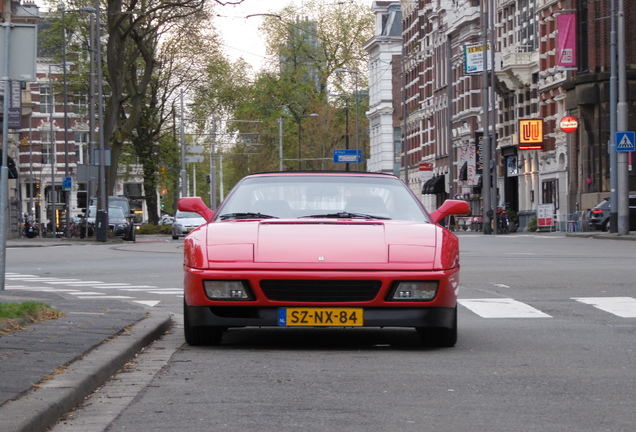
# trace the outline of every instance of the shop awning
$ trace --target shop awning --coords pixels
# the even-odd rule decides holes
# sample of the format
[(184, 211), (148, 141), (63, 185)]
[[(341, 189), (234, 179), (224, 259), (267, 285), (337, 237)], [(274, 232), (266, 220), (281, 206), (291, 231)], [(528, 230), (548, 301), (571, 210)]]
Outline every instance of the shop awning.
[(459, 172), (459, 181), (467, 181), (468, 179), (468, 171), (467, 173), (468, 166), (468, 162), (464, 162)]
[(446, 192), (445, 185), (445, 175), (434, 177), (430, 179), (423, 185), (422, 194), (441, 194)]

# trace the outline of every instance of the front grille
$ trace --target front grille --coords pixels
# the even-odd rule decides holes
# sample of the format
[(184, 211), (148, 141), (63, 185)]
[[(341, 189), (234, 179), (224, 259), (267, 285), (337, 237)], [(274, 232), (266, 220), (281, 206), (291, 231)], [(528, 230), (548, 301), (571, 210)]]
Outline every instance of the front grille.
[(381, 281), (367, 280), (277, 280), (261, 280), (260, 286), (264, 294), (269, 300), (278, 301), (321, 302), (350, 302), (371, 301), (376, 297), (381, 287)]

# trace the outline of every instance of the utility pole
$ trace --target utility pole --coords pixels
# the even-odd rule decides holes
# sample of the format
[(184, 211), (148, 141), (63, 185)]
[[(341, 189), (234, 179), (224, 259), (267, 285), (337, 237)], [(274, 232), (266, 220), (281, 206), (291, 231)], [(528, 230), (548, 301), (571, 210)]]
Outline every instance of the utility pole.
[(492, 213), (491, 192), (491, 150), (489, 136), (489, 114), (488, 109), (489, 105), (488, 101), (489, 97), (488, 64), (488, 58), (487, 54), (488, 44), (488, 24), (486, 6), (484, 0), (480, 4), (482, 14), (483, 56), (482, 86), (481, 90), (482, 102), (482, 119), (483, 141), (482, 157), (483, 167), (482, 197), (483, 207), (482, 211), (483, 229), (484, 234), (491, 234), (491, 217)]
[(184, 95), (182, 90), (180, 98), (181, 109), (180, 138), (181, 162), (181, 186), (180, 190), (181, 194), (179, 198), (188, 196), (187, 191), (188, 190), (187, 185), (186, 157), (185, 138), (185, 133), (184, 124), (185, 120), (184, 113)]
[[(623, 132), (627, 131), (627, 80), (625, 56), (625, 0), (618, 0), (618, 102), (616, 110), (617, 116), (617, 128), (619, 132)], [(621, 152), (618, 155), (617, 169), (618, 185), (617, 183), (618, 195), (618, 235), (629, 235), (629, 189), (627, 163), (628, 156), (626, 152)]]

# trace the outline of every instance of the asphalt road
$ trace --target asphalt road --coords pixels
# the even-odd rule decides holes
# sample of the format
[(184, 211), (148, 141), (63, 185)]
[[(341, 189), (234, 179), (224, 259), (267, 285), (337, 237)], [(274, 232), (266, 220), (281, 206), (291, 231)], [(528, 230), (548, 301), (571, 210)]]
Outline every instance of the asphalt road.
[[(184, 346), (180, 327), (166, 336), (159, 344), (147, 350), (84, 408), (59, 424), (53, 431), (125, 430), (330, 431), (564, 431), (633, 431), (636, 420), (634, 407), (636, 330), (636, 294), (633, 281), (636, 242), (563, 237), (557, 234), (489, 236), (461, 233), (462, 266), (458, 345), (450, 349), (420, 349), (416, 333), (408, 329), (311, 330), (249, 329), (231, 331), (221, 347), (199, 348)], [(180, 242), (165, 241), (116, 247), (94, 246), (72, 247), (40, 256), (33, 251), (9, 250), (6, 268), (24, 289), (55, 286), (38, 278), (75, 278), (78, 298), (87, 300), (96, 295), (126, 295), (129, 301), (157, 302), (153, 307), (168, 309), (180, 318), (182, 299), (174, 288), (180, 287)], [(30, 257), (39, 264), (31, 268), (23, 262)], [(86, 263), (79, 271), (73, 264)]]

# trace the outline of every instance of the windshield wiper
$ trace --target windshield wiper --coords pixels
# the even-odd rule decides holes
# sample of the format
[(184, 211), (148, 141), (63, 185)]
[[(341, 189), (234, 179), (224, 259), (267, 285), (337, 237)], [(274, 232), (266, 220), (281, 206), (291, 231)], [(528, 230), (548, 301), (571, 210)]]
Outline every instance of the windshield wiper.
[(355, 218), (370, 219), (389, 220), (392, 218), (386, 217), (373, 215), (361, 213), (341, 212), (337, 212), (339, 213), (319, 214), (302, 216), (299, 218), (348, 218), (355, 219)]
[(278, 217), (270, 215), (259, 213), (246, 212), (242, 213), (230, 213), (219, 216), (219, 220), (240, 219), (265, 219), (278, 218)]

